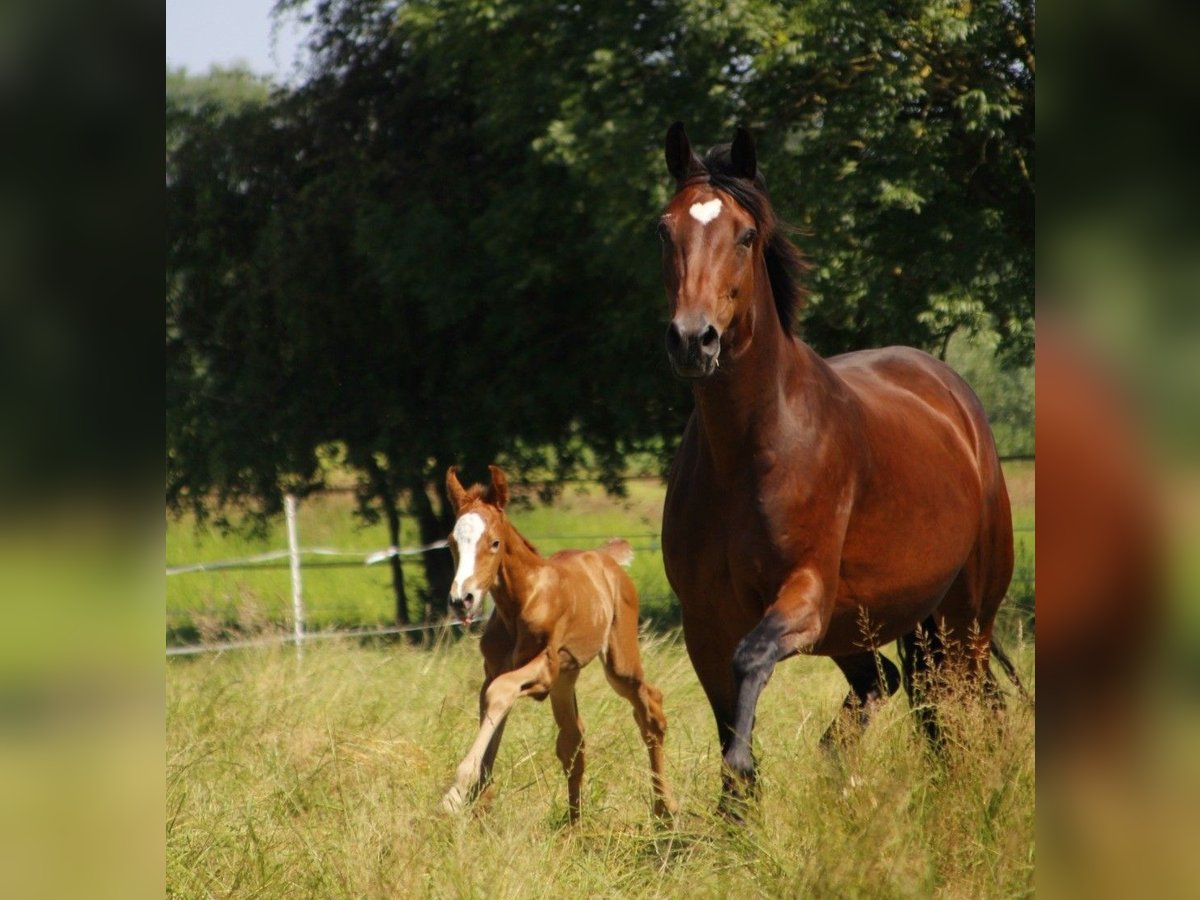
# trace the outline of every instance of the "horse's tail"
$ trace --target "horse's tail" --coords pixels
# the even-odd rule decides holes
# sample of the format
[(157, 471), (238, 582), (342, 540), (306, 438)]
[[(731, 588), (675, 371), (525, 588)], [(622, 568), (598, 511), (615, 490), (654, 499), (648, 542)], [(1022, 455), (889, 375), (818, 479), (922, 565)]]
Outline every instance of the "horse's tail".
[(634, 553), (630, 544), (626, 541), (622, 539), (612, 539), (598, 549), (609, 556), (622, 567), (629, 567), (633, 561)]
[(1007, 676), (1014, 685), (1026, 703), (1033, 707), (1033, 700), (1020, 678), (1012, 661), (994, 637), (990, 641), (991, 654), (997, 661)]

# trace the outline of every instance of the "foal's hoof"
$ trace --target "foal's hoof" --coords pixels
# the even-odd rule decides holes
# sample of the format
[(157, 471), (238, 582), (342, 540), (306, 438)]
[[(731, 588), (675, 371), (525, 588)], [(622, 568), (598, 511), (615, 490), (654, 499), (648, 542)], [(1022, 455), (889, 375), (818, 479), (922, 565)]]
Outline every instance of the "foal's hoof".
[(666, 798), (660, 798), (654, 803), (653, 810), (655, 817), (665, 824), (669, 825), (673, 823), (678, 809), (676, 802), (672, 799)]
[(442, 808), (444, 812), (451, 814), (458, 814), (464, 809), (466, 804), (464, 796), (456, 784), (447, 791), (442, 800)]

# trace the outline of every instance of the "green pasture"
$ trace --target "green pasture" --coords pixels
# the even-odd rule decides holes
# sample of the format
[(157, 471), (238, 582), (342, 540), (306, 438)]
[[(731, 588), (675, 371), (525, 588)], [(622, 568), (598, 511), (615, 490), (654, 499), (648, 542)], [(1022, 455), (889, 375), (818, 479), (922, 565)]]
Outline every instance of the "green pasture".
[[(631, 573), (640, 592), (643, 619), (665, 627), (677, 622), (674, 601), (664, 575), (658, 539), (664, 488), (660, 479), (630, 479), (626, 498), (610, 498), (596, 484), (569, 485), (553, 505), (542, 505), (531, 490), (509, 510), (516, 526), (546, 554), (562, 548), (596, 545), (611, 537), (625, 537), (636, 547)], [(299, 504), (298, 529), (301, 546), (356, 551), (360, 562), (331, 566), (325, 557), (306, 557), (302, 568), (307, 630), (317, 630), (390, 624), (395, 620), (390, 566), (360, 564), (367, 553), (389, 545), (384, 524), (365, 525), (355, 514), (355, 501), (350, 493), (332, 492), (309, 497)], [(286, 559), (260, 568), (186, 573), (166, 578), (166, 627), (169, 642), (219, 639), (288, 628), (291, 617), (291, 587)], [(191, 518), (186, 517), (167, 521), (166, 559), (169, 566), (240, 558), (287, 547), (283, 520), (273, 522), (259, 535), (196, 528)], [(1002, 610), (1000, 625), (1006, 635), (1016, 631), (1018, 620), (1031, 614), (1033, 594), (1034, 463), (1020, 461), (1004, 464), (1013, 502), (1017, 563), (1008, 610)], [(409, 557), (403, 566), (414, 621), (421, 617), (416, 598), (424, 585), (423, 570), (416, 557)], [(401, 544), (413, 547), (420, 542), (414, 522), (403, 522)]]
[[(762, 697), (755, 739), (761, 766), (762, 799), (740, 830), (715, 817), (720, 761), (710, 713), (676, 632), (641, 639), (647, 677), (662, 689), (667, 720), (667, 773), (681, 810), (671, 826), (653, 819), (648, 766), (628, 706), (611, 692), (597, 666), (585, 670), (579, 681), (579, 707), (586, 724), (587, 758), (583, 820), (567, 825), (565, 784), (554, 750), (555, 732), (549, 707), (526, 699), (514, 707), (497, 763), (495, 792), (489, 804), (457, 818), (441, 813), (439, 800), (475, 732), (480, 666), (476, 634), (429, 649), (403, 643), (380, 645), (346, 639), (308, 645), (300, 656), (289, 646), (167, 660), (166, 690), (166, 888), (172, 897), (840, 897), (1014, 897), (1032, 894), (1034, 866), (1034, 752), (1032, 712), (1009, 691), (1008, 708), (997, 715), (974, 705), (952, 707), (946, 753), (938, 758), (919, 739), (902, 694), (881, 708), (860, 742), (836, 758), (819, 751), (817, 741), (844, 696), (845, 682), (828, 659), (800, 658), (782, 663)], [(1032, 678), (1032, 646), (1011, 648), (1027, 680)]]

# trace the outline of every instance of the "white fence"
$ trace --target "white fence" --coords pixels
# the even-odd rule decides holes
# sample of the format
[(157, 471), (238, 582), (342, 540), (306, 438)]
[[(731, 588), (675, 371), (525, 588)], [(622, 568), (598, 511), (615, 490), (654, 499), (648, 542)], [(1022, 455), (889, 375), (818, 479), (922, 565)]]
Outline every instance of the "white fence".
[[(379, 636), (418, 632), (434, 632), (460, 626), (460, 622), (450, 620), (418, 623), (414, 625), (340, 629), (333, 631), (307, 631), (303, 581), (303, 560), (315, 557), (331, 560), (327, 564), (370, 567), (397, 557), (406, 558), (449, 549), (446, 539), (411, 547), (388, 547), (364, 552), (322, 547), (301, 547), (297, 524), (297, 500), (289, 494), (284, 500), (287, 548), (238, 558), (166, 566), (165, 575), (169, 577), (231, 569), (253, 569), (284, 560), (288, 561), (291, 586), (291, 633), (227, 641), (211, 641), (203, 643), (167, 646), (166, 656), (179, 656), (294, 643), (299, 650), (305, 642), (313, 640)], [(658, 534), (630, 535), (630, 537), (652, 538), (652, 542), (634, 549), (658, 551)], [(587, 540), (588, 536), (574, 536), (572, 540)], [(565, 537), (547, 537), (553, 541), (565, 540)]]
[(410, 548), (390, 547), (365, 553), (327, 548), (302, 548), (299, 543), (296, 498), (290, 494), (285, 497), (285, 519), (288, 548), (246, 557), (166, 567), (165, 573), (168, 577), (223, 569), (244, 568), (285, 559), (289, 561), (291, 583), (292, 634), (242, 640), (166, 647), (167, 657), (273, 645), (292, 642), (299, 650), (306, 640), (384, 635), (444, 628), (458, 623), (428, 623), (406, 626), (341, 630), (330, 632), (306, 632), (302, 572), (302, 559), (306, 556), (341, 558), (351, 564), (360, 559), (363, 566), (371, 566), (398, 556), (413, 556), (449, 547), (445, 540)]

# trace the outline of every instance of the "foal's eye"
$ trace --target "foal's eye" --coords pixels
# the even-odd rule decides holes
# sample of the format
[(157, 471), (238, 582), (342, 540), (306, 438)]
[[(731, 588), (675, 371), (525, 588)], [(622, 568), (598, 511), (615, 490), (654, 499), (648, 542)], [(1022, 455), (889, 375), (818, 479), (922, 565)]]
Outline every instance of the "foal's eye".
[(497, 551), (500, 547), (500, 540), (494, 540), (491, 545), (492, 551)]
[(757, 231), (753, 228), (748, 228), (740, 235), (737, 241), (737, 245), (740, 247), (750, 247), (757, 236)]
[(657, 224), (657, 231), (661, 242), (666, 243), (670, 240), (670, 232), (667, 224), (660, 219)]

